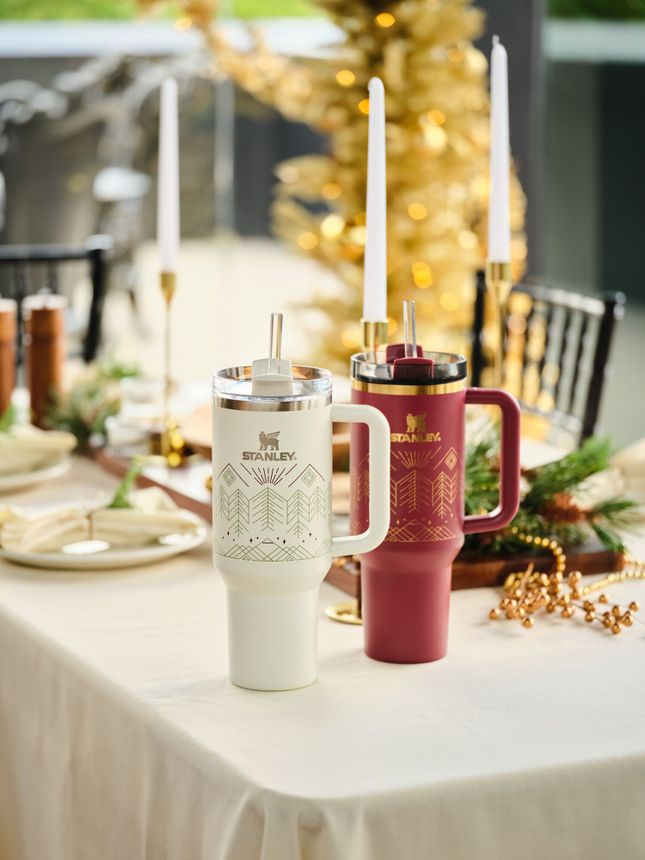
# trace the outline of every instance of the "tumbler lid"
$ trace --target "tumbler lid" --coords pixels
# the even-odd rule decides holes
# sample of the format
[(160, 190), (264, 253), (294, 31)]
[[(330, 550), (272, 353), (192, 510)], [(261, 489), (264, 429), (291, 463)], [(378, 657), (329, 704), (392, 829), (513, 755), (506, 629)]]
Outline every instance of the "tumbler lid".
[(235, 685), (254, 690), (273, 691), (296, 689), (313, 683), (317, 676), (318, 587), (304, 592), (266, 593), (236, 591), (228, 588), (229, 671), (231, 680)]
[(291, 366), (292, 386), (290, 393), (282, 394), (259, 393), (257, 385), (253, 384), (254, 369), (252, 365), (225, 368), (214, 372), (212, 376), (212, 393), (217, 405), (226, 408), (246, 410), (273, 411), (308, 409), (326, 405), (331, 402), (332, 386), (332, 377), (330, 371), (320, 368), (303, 365), (295, 365)]
[(374, 353), (357, 353), (351, 357), (351, 371), (352, 379), (367, 383), (389, 385), (416, 386), (420, 385), (430, 387), (465, 380), (467, 372), (467, 362), (465, 357), (458, 354), (427, 351), (417, 346), (416, 359), (406, 359), (405, 344), (396, 344), (387, 347), (385, 362), (374, 361)]

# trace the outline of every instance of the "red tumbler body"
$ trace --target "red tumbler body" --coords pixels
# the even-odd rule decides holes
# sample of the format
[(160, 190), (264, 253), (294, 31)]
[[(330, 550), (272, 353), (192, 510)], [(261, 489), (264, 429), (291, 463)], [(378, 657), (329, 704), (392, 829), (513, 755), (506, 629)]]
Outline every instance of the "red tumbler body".
[[(446, 654), (452, 563), (463, 545), (465, 532), (484, 531), (502, 527), (514, 517), (519, 503), (519, 409), (511, 396), (498, 390), (466, 389), (464, 379), (420, 385), (398, 384), (394, 374), (390, 383), (372, 382), (357, 378), (353, 361), (352, 402), (368, 404), (379, 409), (389, 421), (391, 432), (391, 525), (385, 540), (378, 548), (361, 557), (362, 604), (366, 655), (387, 662), (413, 663), (437, 660)], [(503, 409), (500, 507), (490, 515), (467, 518), (464, 513), (465, 402), (497, 403)], [(350, 461), (351, 483), (351, 532), (362, 532), (367, 526), (369, 490), (367, 433), (360, 424), (351, 428)]]

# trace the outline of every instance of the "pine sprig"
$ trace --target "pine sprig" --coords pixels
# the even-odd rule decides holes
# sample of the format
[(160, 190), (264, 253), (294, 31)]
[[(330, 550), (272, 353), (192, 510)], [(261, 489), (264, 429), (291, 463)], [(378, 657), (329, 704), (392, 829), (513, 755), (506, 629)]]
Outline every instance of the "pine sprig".
[(77, 380), (69, 391), (54, 396), (46, 418), (47, 428), (69, 431), (76, 437), (80, 451), (88, 448), (93, 437), (105, 437), (107, 419), (117, 414), (121, 407), (121, 395), (118, 383), (124, 378), (138, 375), (136, 368), (111, 360), (105, 360), (92, 366), (87, 373)]
[(531, 482), (531, 487), (524, 499), (524, 503), (528, 509), (537, 510), (557, 494), (569, 491), (582, 483), (585, 479), (609, 466), (611, 451), (610, 439), (590, 438), (579, 448), (559, 460), (530, 471), (527, 475)]
[(466, 453), (465, 472), (465, 509), (467, 515), (476, 514), (483, 510), (489, 510), (495, 505), (498, 492), (499, 480), (499, 475), (495, 468), (495, 459), (498, 442), (495, 434), (491, 433), (480, 440), (468, 446)]
[(141, 472), (141, 462), (135, 457), (131, 462), (128, 470), (117, 487), (114, 495), (111, 501), (106, 507), (112, 509), (127, 509), (132, 507), (130, 500), (130, 494), (136, 485), (136, 481)]
[(8, 432), (15, 425), (17, 418), (17, 412), (15, 406), (11, 403), (10, 403), (0, 418), (0, 432)]
[[(522, 472), (527, 486), (517, 514), (509, 527), (490, 534), (466, 536), (465, 549), (488, 555), (527, 552), (527, 546), (514, 533), (514, 529), (525, 534), (552, 538), (565, 547), (577, 546), (594, 534), (603, 546), (609, 550), (619, 552), (624, 550), (622, 535), (638, 521), (639, 504), (626, 498), (616, 497), (601, 501), (588, 508), (580, 507), (571, 494), (581, 488), (589, 477), (607, 468), (610, 462), (611, 445), (608, 439), (594, 438), (588, 440), (577, 450), (554, 462)], [(476, 514), (492, 510), (498, 502), (499, 483), (498, 436), (492, 432), (488, 436), (469, 445), (466, 454), (465, 477), (465, 508), (467, 514)]]

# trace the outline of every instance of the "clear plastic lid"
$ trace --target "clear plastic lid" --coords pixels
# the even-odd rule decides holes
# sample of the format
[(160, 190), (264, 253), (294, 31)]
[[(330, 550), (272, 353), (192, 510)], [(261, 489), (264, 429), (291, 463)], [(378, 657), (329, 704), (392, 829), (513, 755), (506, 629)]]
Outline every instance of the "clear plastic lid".
[(467, 359), (459, 354), (425, 351), (418, 347), (416, 359), (406, 361), (404, 357), (404, 345), (388, 346), (386, 362), (375, 362), (373, 354), (359, 353), (351, 357), (351, 378), (368, 383), (405, 385), (425, 385), (429, 386), (465, 380), (467, 372)]
[(330, 371), (318, 367), (292, 365), (293, 391), (288, 394), (266, 394), (258, 395), (253, 393), (253, 365), (248, 365), (221, 369), (212, 374), (212, 393), (215, 398), (233, 402), (256, 404), (260, 408), (264, 405), (275, 408), (277, 404), (304, 403), (316, 404), (330, 402), (332, 390), (332, 379)]

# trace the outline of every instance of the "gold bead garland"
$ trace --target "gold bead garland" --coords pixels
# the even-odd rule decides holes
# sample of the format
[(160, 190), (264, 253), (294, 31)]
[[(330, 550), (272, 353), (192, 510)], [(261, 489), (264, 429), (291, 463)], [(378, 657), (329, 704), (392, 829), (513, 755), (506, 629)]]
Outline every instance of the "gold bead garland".
[(524, 571), (514, 572), (508, 575), (503, 586), (504, 595), (497, 607), (490, 610), (489, 620), (517, 620), (528, 630), (534, 626), (536, 613), (544, 609), (548, 615), (559, 611), (562, 618), (572, 618), (580, 609), (587, 623), (597, 622), (616, 636), (626, 627), (633, 626), (639, 607), (638, 601), (631, 601), (627, 607), (617, 603), (608, 608), (609, 601), (604, 591), (599, 595), (596, 603), (588, 599), (588, 595), (612, 585), (631, 579), (645, 579), (645, 562), (626, 555), (624, 568), (581, 587), (582, 575), (579, 571), (571, 571), (565, 580), (566, 556), (562, 547), (554, 539), (526, 534), (515, 527), (512, 531), (525, 544), (547, 549), (553, 554), (556, 568), (555, 572), (550, 574), (535, 571), (535, 566), (532, 561)]

